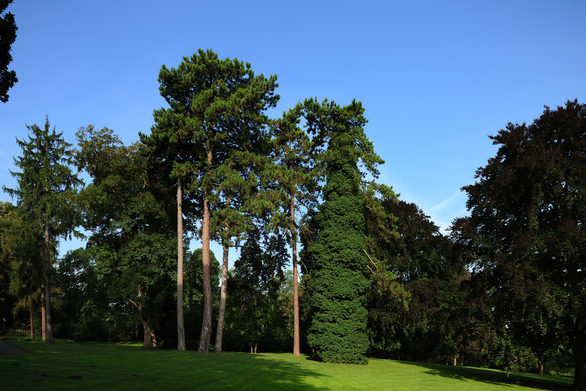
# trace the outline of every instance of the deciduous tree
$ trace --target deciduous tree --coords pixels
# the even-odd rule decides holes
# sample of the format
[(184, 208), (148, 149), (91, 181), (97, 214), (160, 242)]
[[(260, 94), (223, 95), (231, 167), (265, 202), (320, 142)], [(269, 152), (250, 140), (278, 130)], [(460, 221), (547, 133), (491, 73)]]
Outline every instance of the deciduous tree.
[(147, 160), (142, 154), (139, 145), (124, 146), (111, 129), (95, 130), (92, 126), (79, 130), (78, 135), (80, 149), (77, 154), (77, 165), (89, 174), (92, 181), (81, 193), (80, 198), (84, 213), (84, 227), (91, 231), (88, 244), (92, 259), (96, 264), (99, 278), (109, 283), (113, 301), (127, 301), (134, 305), (143, 327), (144, 347), (150, 349), (157, 344), (155, 326), (157, 315), (165, 305), (172, 274), (172, 263), (175, 256), (172, 221), (173, 199), (164, 183), (159, 183), (158, 178), (148, 177)]
[(499, 148), (496, 155), (477, 171), (475, 183), (464, 188), (469, 196), (467, 205), (471, 213), (461, 230), (474, 248), (478, 273), (485, 275), (491, 297), (496, 319), (503, 328), (512, 332), (517, 344), (529, 343), (545, 360), (547, 351), (553, 344), (571, 347), (575, 362), (574, 388), (578, 390), (586, 389), (586, 309), (586, 235), (584, 223), (586, 214), (586, 106), (570, 100), (565, 106), (552, 110), (546, 107), (544, 113), (530, 125), (510, 124), (491, 139)]

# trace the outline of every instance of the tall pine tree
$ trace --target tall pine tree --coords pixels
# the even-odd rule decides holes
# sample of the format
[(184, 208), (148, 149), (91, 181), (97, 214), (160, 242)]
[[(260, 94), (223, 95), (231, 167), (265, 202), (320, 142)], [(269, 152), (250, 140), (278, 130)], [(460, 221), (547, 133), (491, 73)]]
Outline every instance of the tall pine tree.
[(265, 173), (269, 178), (274, 188), (264, 194), (276, 204), (271, 209), (271, 216), (273, 223), (286, 231), (291, 251), (293, 302), (293, 356), (300, 356), (299, 284), (297, 250), (300, 208), (314, 209), (319, 188), (318, 183), (322, 172), (309, 129), (301, 124), (305, 112), (303, 103), (298, 103), (295, 107), (284, 113), (280, 119), (276, 120), (272, 129), (273, 144), (272, 151), (273, 163)]
[(199, 350), (208, 353), (212, 329), (212, 299), (211, 295), (209, 241), (213, 234), (212, 209), (231, 196), (229, 191), (227, 195), (224, 190), (231, 187), (222, 182), (232, 179), (232, 175), (226, 175), (237, 159), (235, 151), (254, 152), (256, 142), (268, 120), (264, 112), (268, 108), (274, 106), (279, 98), (273, 93), (277, 85), (275, 76), (266, 79), (263, 75), (255, 75), (249, 64), (233, 59), (219, 59), (217, 53), (200, 50), (195, 55), (184, 58), (182, 63), (176, 68), (162, 67), (159, 76), (161, 94), (171, 107), (168, 111), (174, 122), (173, 126), (175, 130), (183, 128), (180, 132), (188, 132), (190, 146), (190, 165), (183, 167), (175, 164), (177, 178), (186, 173), (185, 168), (194, 175), (189, 183), (182, 184), (191, 190), (191, 197), (202, 203), (202, 225), (201, 229), (202, 247), (204, 311)]

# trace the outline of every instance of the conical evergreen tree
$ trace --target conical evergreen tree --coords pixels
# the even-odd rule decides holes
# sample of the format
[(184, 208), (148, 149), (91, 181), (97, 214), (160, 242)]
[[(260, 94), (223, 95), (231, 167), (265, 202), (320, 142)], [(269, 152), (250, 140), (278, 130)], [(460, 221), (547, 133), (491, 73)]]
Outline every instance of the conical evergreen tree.
[(43, 257), (45, 262), (43, 271), (44, 281), (44, 332), (46, 343), (53, 343), (53, 337), (51, 303), (51, 288), (53, 271), (54, 250), (57, 238), (71, 236), (77, 223), (76, 219), (77, 215), (74, 201), (77, 187), (81, 182), (72, 170), (72, 153), (71, 146), (63, 139), (62, 134), (50, 129), (50, 124), (47, 116), (43, 129), (36, 125), (26, 126), (30, 133), (27, 140), (17, 139), (17, 144), (22, 148), (22, 155), (14, 159), (15, 165), (22, 171), (10, 173), (17, 179), (18, 185), (15, 189), (4, 188), (10, 195), (17, 198), (17, 205), (23, 213), (23, 218), (29, 224), (36, 224), (44, 239)]
[(358, 167), (359, 160), (376, 175), (374, 165), (381, 162), (363, 131), (365, 120), (362, 106), (357, 101), (345, 107), (326, 102), (318, 106), (312, 102), (306, 102), (308, 109), (315, 114), (307, 116), (311, 127), (315, 125), (323, 137), (329, 141), (324, 156), (326, 167), (327, 180), (324, 190), (324, 201), (317, 216), (318, 238), (308, 251), (311, 264), (309, 285), (312, 320), (308, 338), (308, 342), (318, 360), (333, 362), (363, 364), (367, 362), (368, 337), (366, 333), (367, 311), (365, 307), (367, 290), (369, 286), (367, 275), (364, 211), (365, 203), (361, 188), (362, 174)]

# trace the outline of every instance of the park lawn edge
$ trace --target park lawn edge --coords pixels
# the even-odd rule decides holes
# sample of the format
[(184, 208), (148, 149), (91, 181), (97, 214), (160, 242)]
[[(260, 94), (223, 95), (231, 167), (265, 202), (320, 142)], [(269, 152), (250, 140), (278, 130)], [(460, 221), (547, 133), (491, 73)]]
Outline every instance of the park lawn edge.
[(409, 390), (415, 387), (419, 390), (528, 390), (533, 389), (562, 390), (571, 389), (572, 379), (568, 377), (517, 373), (510, 373), (509, 378), (500, 370), (470, 367), (456, 367), (439, 364), (389, 360), (371, 358), (367, 366), (323, 363), (310, 360), (307, 356), (295, 357), (287, 353), (262, 353), (255, 355), (239, 352), (211, 353), (207, 355), (194, 351), (159, 350), (149, 351), (141, 349), (139, 344), (104, 343), (90, 342), (78, 343), (61, 339), (51, 345), (36, 341), (31, 343), (15, 339), (6, 339), (2, 341), (30, 352), (30, 354), (0, 355), (0, 389), (7, 391), (11, 390), (92, 389), (148, 390), (152, 389), (243, 390), (266, 389), (297, 390), (332, 390), (337, 389), (360, 390)]

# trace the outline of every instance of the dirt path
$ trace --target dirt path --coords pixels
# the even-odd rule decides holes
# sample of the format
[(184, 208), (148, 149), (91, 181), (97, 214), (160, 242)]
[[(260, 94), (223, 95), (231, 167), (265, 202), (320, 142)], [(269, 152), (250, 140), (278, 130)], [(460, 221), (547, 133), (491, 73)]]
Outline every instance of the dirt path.
[(0, 341), (0, 354), (25, 354), (30, 352), (24, 350), (8, 344)]

